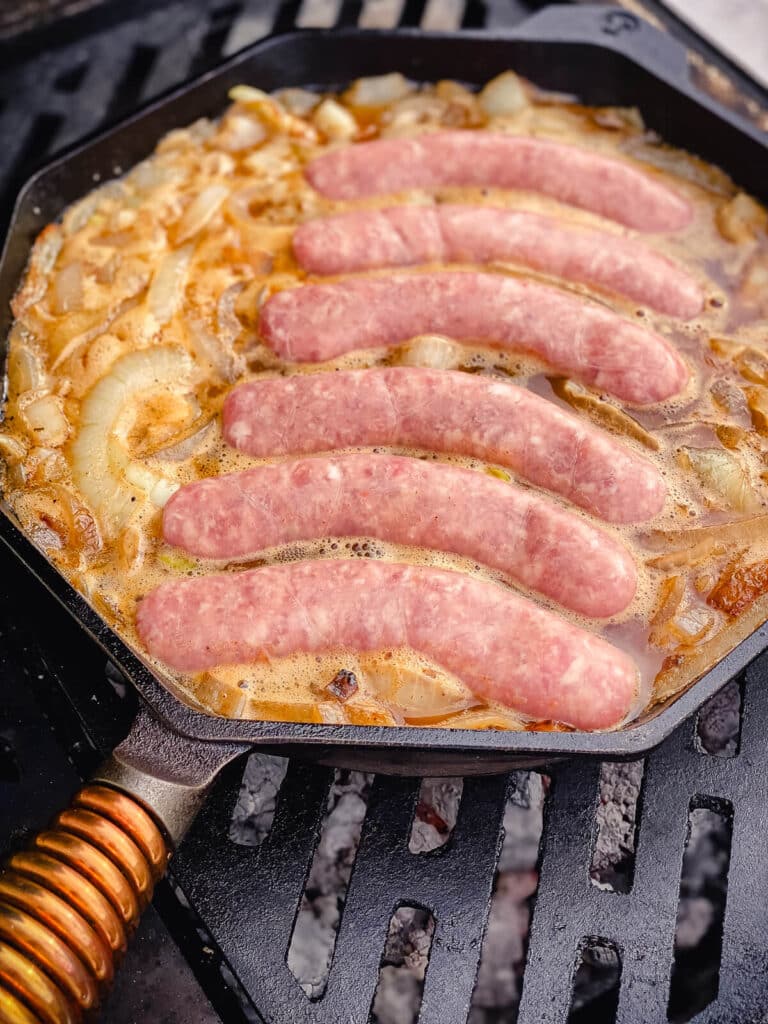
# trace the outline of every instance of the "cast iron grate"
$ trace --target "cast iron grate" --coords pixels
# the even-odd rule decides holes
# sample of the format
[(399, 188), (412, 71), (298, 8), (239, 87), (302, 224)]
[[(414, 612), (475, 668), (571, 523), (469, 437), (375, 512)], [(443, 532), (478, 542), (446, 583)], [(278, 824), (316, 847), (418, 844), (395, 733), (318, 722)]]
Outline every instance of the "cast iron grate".
[[(634, 1024), (692, 1019), (730, 1024), (764, 1021), (768, 1007), (768, 931), (766, 833), (768, 658), (764, 658), (640, 766), (561, 765), (549, 777), (531, 773), (434, 785), (413, 780), (369, 779), (256, 755), (243, 782), (242, 761), (225, 772), (174, 863), (173, 879), (159, 890), (156, 904), (224, 1021), (408, 1024), (576, 1022)], [(388, 27), (396, 23), (434, 29), (511, 25), (538, 4), (502, 0), (334, 0), (207, 2), (167, 3), (98, 27), (28, 60), (7, 61), (0, 73), (0, 182), (6, 189), (45, 157), (277, 27), (343, 24)], [(0, 681), (0, 784), (11, 846), (63, 804), (74, 786), (126, 729), (135, 701), (114, 677), (105, 685), (100, 656), (53, 603), (37, 596), (5, 553), (0, 560)], [(311, 942), (324, 941), (324, 963), (307, 968), (297, 941), (303, 927)], [(46, 630), (29, 628), (43, 614)]]

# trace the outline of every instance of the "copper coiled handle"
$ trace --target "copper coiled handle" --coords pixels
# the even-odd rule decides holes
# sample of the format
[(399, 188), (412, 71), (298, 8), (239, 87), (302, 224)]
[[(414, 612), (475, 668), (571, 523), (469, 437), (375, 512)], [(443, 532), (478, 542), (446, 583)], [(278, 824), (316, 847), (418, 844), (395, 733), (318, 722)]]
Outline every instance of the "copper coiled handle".
[(135, 799), (107, 785), (89, 784), (77, 793), (70, 808), (57, 816), (50, 829), (39, 834), (26, 851), (12, 855), (0, 873), (0, 1023), (12, 1024), (75, 1024), (92, 1014), (113, 977), (114, 971), (168, 861), (171, 848), (149, 813)]

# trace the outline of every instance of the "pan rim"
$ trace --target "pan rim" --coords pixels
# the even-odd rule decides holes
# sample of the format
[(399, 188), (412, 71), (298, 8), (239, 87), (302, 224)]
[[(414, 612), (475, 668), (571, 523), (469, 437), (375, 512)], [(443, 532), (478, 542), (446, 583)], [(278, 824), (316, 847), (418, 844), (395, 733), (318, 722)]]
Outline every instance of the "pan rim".
[[(621, 759), (638, 757), (656, 746), (732, 678), (768, 648), (768, 621), (759, 627), (688, 688), (646, 722), (610, 732), (519, 732), (495, 730), (478, 731), (420, 727), (339, 725), (226, 719), (200, 711), (180, 698), (159, 679), (16, 525), (15, 519), (0, 495), (0, 540), (55, 597), (108, 656), (122, 669), (142, 699), (171, 730), (195, 740), (276, 748), (298, 745), (316, 749), (364, 748), (412, 751), (423, 748), (458, 755), (495, 755), (508, 758), (583, 756)], [(90, 151), (206, 85), (223, 78), (275, 46), (333, 37), (334, 43), (363, 36), (385, 41), (398, 39), (421, 40), (425, 37), (418, 29), (302, 29), (271, 35), (240, 51), (210, 71), (168, 91), (105, 130), (97, 131), (61, 152), (32, 174), (20, 188), (10, 216), (0, 264), (0, 281), (10, 275), (9, 251), (24, 229), (21, 223), (36, 189), (79, 156), (87, 156)], [(589, 37), (594, 28), (595, 11), (589, 8), (566, 8), (570, 22), (582, 22), (586, 36), (579, 45), (612, 50), (767, 150), (766, 143), (756, 130), (674, 76), (661, 74), (654, 60), (649, 67), (635, 51), (625, 49), (621, 40)], [(472, 31), (429, 33), (429, 41), (456, 40), (477, 45), (523, 38), (546, 43), (558, 42), (545, 32), (535, 36), (535, 16), (516, 28), (505, 32)], [(11, 325), (6, 308), (1, 310), (0, 331)]]

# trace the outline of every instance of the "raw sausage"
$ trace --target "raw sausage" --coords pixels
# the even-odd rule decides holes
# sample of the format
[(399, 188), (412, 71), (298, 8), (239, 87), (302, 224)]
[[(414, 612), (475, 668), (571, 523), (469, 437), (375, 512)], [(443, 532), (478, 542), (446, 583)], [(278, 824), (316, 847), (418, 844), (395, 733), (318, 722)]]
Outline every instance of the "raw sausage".
[(606, 520), (619, 523), (645, 521), (662, 510), (667, 488), (656, 466), (609, 435), (525, 389), (497, 378), (410, 366), (296, 375), (251, 381), (237, 387), (227, 396), (223, 411), (223, 434), (229, 444), (255, 457), (313, 453), (360, 446), (394, 445), (467, 455), (509, 467), (526, 480), (557, 493)]
[(638, 671), (630, 657), (601, 638), (575, 626), (501, 585), (451, 571), (368, 560), (321, 560), (269, 566), (248, 571), (165, 582), (139, 603), (137, 630), (149, 653), (175, 670), (185, 672), (294, 654), (338, 651), (343, 665), (343, 650), (365, 652), (408, 647), (457, 676), (481, 698), (497, 700), (535, 718), (552, 719), (586, 730), (614, 728), (630, 713), (638, 697)]
[(660, 312), (685, 319), (698, 315), (703, 305), (702, 289), (693, 277), (679, 265), (635, 239), (602, 231), (563, 225), (555, 218), (522, 211), (483, 206), (441, 204), (436, 206), (402, 206), (381, 210), (360, 210), (304, 222), (293, 235), (293, 250), (300, 265), (311, 273), (326, 275), (428, 263), (511, 261), (536, 270), (617, 293)]
[(244, 559), (274, 546), (324, 537), (367, 536), (390, 542), (456, 553), (499, 570), (576, 612), (598, 617), (620, 613), (632, 600), (636, 587), (636, 570), (629, 551), (604, 531), (530, 491), (464, 468), (392, 455), (356, 454), (290, 461), (190, 483), (175, 493), (163, 510), (163, 539), (194, 555), (215, 559)]
[(679, 231), (692, 221), (693, 209), (686, 199), (646, 171), (630, 163), (583, 148), (546, 139), (482, 131), (446, 131), (409, 138), (382, 139), (337, 148), (309, 162), (305, 176), (318, 192), (333, 199), (349, 200), (367, 196), (399, 193), (411, 189), (436, 189), (447, 186), (488, 187), (534, 191), (616, 221), (629, 227), (648, 232)]
[(260, 326), (265, 341), (280, 357), (292, 361), (323, 362), (352, 351), (391, 346), (423, 333), (444, 334), (463, 342), (473, 342), (534, 353), (550, 366), (627, 401), (644, 405), (663, 400), (681, 392), (688, 378), (687, 366), (666, 339), (621, 317), (605, 307), (562, 290), (533, 281), (492, 274), (468, 272), (439, 272), (356, 278), (280, 291), (271, 297), (261, 311)]

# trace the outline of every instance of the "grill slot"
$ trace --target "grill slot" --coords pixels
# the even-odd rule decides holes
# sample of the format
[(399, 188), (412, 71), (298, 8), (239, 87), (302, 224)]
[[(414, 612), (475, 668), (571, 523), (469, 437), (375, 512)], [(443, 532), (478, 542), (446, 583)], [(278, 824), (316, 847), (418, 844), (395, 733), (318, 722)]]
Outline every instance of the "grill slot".
[(574, 975), (572, 997), (567, 1024), (613, 1024), (617, 1015), (622, 964), (621, 955), (614, 944), (601, 938), (592, 937), (584, 940), (579, 947)]
[(255, 753), (248, 758), (229, 829), (229, 838), (241, 846), (259, 847), (271, 830), (277, 808), (280, 790), (288, 768), (288, 761), (284, 758)]
[(602, 765), (598, 787), (595, 842), (589, 873), (593, 884), (599, 888), (612, 892), (628, 893), (631, 889), (633, 880), (637, 821), (644, 770), (644, 761), (621, 764), (607, 763)]
[(435, 928), (435, 919), (429, 911), (419, 906), (400, 905), (395, 911), (390, 920), (373, 1003), (369, 1017), (369, 1024), (415, 1024), (419, 1020), (426, 976)]
[(420, 854), (429, 853), (442, 847), (449, 841), (456, 822), (463, 789), (463, 779), (432, 779), (426, 778), (421, 781), (408, 847), (411, 853)]
[(296, 918), (286, 960), (289, 969), (309, 999), (320, 999), (325, 991), (350, 878), (353, 868), (373, 776), (344, 770), (336, 770), (328, 794), (319, 836)]
[(690, 804), (685, 854), (683, 858), (668, 1011), (669, 1020), (677, 1024), (688, 1021), (716, 999), (722, 946), (722, 929), (726, 906), (733, 817), (731, 802), (698, 796)]

